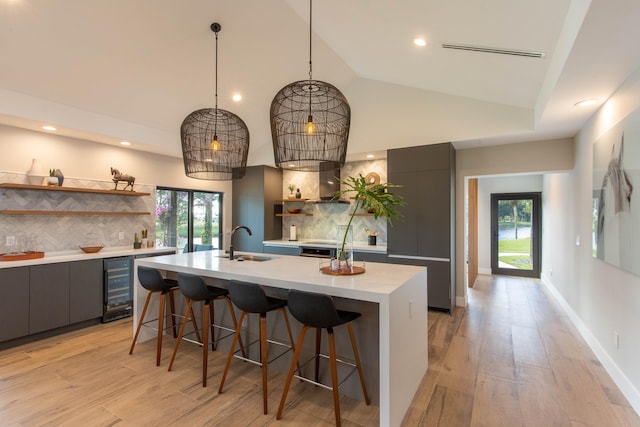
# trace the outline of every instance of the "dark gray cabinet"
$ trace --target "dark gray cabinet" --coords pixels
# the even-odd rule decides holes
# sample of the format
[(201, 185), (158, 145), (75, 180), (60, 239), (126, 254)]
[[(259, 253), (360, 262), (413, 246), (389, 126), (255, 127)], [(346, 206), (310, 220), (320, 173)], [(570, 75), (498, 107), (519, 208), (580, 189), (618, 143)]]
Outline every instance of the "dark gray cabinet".
[(275, 254), (284, 255), (297, 256), (299, 255), (300, 249), (297, 247), (275, 246), (264, 246), (264, 253)]
[(29, 299), (30, 303), (29, 316), (29, 333), (32, 334), (59, 327), (69, 325), (69, 263), (57, 263), (53, 264), (39, 265), (30, 267), (30, 280)]
[(69, 320), (71, 324), (101, 317), (103, 313), (103, 259), (93, 259), (95, 260), (78, 261), (69, 263), (69, 299), (70, 303)]
[(17, 267), (13, 268), (0, 269), (0, 326), (0, 342), (29, 335), (29, 267)]
[(234, 179), (232, 185), (233, 192), (232, 213), (232, 226), (247, 225), (252, 231), (251, 237), (243, 229), (237, 232), (234, 239), (234, 250), (238, 250), (254, 252), (263, 252), (263, 240), (273, 240), (282, 238), (282, 218), (275, 216), (276, 212), (275, 200), (282, 198), (282, 170), (267, 166), (253, 166), (247, 168), (245, 176), (240, 179)]
[(452, 311), (455, 304), (454, 250), (455, 228), (455, 151), (450, 143), (388, 150), (388, 181), (401, 187), (393, 190), (404, 198), (407, 205), (399, 209), (404, 217), (388, 228), (388, 248), (389, 262), (404, 264), (424, 265), (428, 266), (428, 307)]

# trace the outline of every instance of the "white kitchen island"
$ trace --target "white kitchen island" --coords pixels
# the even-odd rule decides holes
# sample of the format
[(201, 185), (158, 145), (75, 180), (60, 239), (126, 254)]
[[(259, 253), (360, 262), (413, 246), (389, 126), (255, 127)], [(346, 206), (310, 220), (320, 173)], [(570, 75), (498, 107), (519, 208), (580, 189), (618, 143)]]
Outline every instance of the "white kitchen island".
[[(425, 267), (372, 263), (367, 263), (365, 274), (349, 276), (338, 276), (326, 275), (319, 271), (319, 260), (314, 258), (274, 255), (268, 255), (271, 259), (262, 262), (230, 260), (220, 251), (206, 251), (139, 259), (135, 261), (135, 266), (146, 266), (169, 272), (181, 272), (222, 279), (233, 279), (252, 282), (283, 292), (289, 289), (297, 289), (328, 294), (353, 303), (352, 308), (360, 302), (368, 307), (377, 307), (377, 312), (372, 318), (377, 319), (377, 334), (367, 330), (370, 335), (377, 336), (377, 344), (368, 347), (377, 349), (378, 375), (373, 383), (378, 387), (381, 426), (399, 426), (428, 367), (427, 302), (427, 271)], [(139, 317), (147, 292), (138, 284), (136, 273), (136, 284), (134, 292), (134, 324)], [(356, 321), (366, 324), (367, 312), (365, 308), (362, 318)], [(343, 348), (338, 351), (349, 355), (349, 348)], [(267, 254), (253, 254), (261, 257)]]

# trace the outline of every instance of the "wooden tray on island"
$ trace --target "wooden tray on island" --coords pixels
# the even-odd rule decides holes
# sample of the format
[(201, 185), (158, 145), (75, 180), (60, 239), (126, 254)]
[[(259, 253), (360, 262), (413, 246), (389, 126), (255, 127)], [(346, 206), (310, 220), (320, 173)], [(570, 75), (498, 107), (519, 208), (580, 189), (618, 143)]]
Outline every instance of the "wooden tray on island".
[(324, 274), (337, 276), (356, 275), (361, 274), (365, 272), (365, 268), (363, 267), (355, 266), (350, 270), (331, 270), (330, 266), (326, 266), (324, 267), (320, 267), (320, 271)]
[(26, 252), (14, 253), (10, 253), (0, 254), (0, 261), (16, 261), (33, 259), (44, 258), (44, 252), (34, 251), (28, 251)]

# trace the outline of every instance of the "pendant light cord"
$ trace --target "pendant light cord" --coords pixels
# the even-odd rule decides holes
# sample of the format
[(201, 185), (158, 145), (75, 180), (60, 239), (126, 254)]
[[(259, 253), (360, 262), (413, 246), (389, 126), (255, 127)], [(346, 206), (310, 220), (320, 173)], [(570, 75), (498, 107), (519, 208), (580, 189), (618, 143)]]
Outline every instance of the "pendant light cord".
[(216, 41), (215, 46), (216, 46), (215, 53), (215, 107), (214, 116), (215, 114), (214, 121), (214, 137), (217, 137), (217, 133), (218, 101), (218, 31), (215, 31), (215, 37)]
[(309, 24), (309, 84), (308, 88), (309, 92), (309, 115), (311, 118), (312, 104), (312, 47), (312, 0), (310, 0), (310, 6), (309, 17), (310, 15)]

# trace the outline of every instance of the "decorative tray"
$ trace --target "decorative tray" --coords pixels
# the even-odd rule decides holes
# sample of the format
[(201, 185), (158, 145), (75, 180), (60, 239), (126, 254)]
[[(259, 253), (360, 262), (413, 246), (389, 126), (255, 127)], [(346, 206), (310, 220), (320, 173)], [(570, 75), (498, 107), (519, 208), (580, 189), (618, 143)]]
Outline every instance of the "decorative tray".
[(320, 271), (324, 274), (337, 276), (348, 275), (356, 275), (361, 274), (365, 272), (365, 267), (354, 266), (351, 270), (347, 269), (343, 270), (333, 270), (328, 266), (324, 267), (320, 267)]
[(0, 254), (0, 261), (16, 261), (43, 258), (45, 253), (37, 251), (25, 251), (27, 252), (10, 253)]
[(104, 246), (100, 245), (101, 246), (84, 246), (80, 247), (81, 250), (86, 253), (96, 253), (100, 251)]

